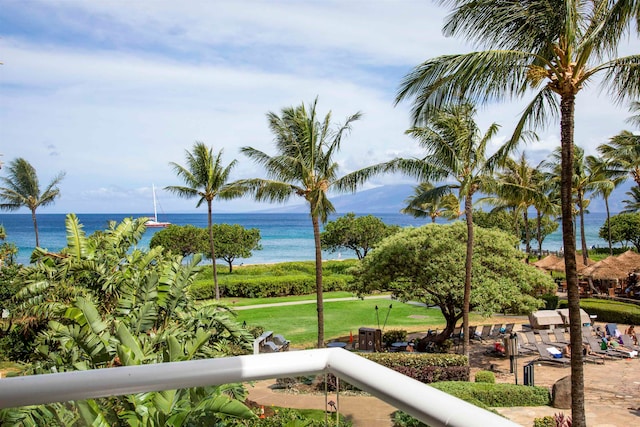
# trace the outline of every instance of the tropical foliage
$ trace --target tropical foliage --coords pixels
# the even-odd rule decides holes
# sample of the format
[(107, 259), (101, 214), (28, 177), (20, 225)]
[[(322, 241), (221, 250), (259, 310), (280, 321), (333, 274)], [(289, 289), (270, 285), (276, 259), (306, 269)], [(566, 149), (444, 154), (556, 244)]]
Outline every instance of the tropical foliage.
[(321, 244), (323, 249), (333, 252), (346, 249), (354, 251), (358, 259), (362, 259), (383, 239), (399, 230), (399, 226), (388, 226), (380, 219), (372, 215), (360, 216), (356, 217), (355, 213), (349, 213), (333, 221), (329, 221), (326, 225), (321, 233)]
[(302, 197), (308, 205), (314, 234), (316, 271), (316, 288), (318, 339), (317, 344), (319, 348), (324, 347), (324, 327), (322, 267), (322, 258), (320, 232), (320, 223), (326, 223), (329, 216), (335, 209), (328, 197), (329, 191), (355, 190), (356, 186), (351, 183), (346, 183), (338, 177), (338, 165), (333, 157), (339, 150), (344, 135), (350, 131), (352, 123), (360, 118), (361, 114), (357, 113), (347, 118), (344, 124), (335, 129), (331, 128), (331, 112), (320, 121), (316, 110), (317, 98), (308, 108), (303, 105), (283, 108), (280, 115), (270, 112), (267, 116), (270, 128), (274, 136), (277, 154), (273, 156), (251, 147), (243, 147), (241, 151), (257, 163), (265, 167), (268, 179), (258, 178), (238, 181), (241, 185), (252, 193), (257, 201), (284, 202), (295, 196)]
[(60, 196), (60, 190), (58, 185), (64, 176), (64, 172), (58, 173), (41, 193), (40, 189), (39, 180), (35, 168), (26, 160), (21, 157), (10, 162), (7, 168), (5, 168), (8, 172), (8, 177), (0, 177), (0, 181), (5, 185), (0, 188), (0, 209), (4, 210), (13, 211), (25, 207), (30, 210), (34, 227), (36, 246), (39, 246), (39, 238), (36, 213), (37, 209), (54, 203), (55, 199)]
[[(364, 258), (361, 265), (356, 271), (356, 290), (361, 293), (376, 291), (392, 291), (398, 299), (423, 302), (428, 306), (438, 306), (446, 319), (446, 326), (439, 336), (440, 341), (448, 338), (463, 314), (466, 247), (466, 226), (458, 221), (450, 225), (430, 224), (417, 228), (403, 230), (382, 241), (377, 249)], [(476, 227), (475, 251), (472, 260), (472, 267), (474, 272), (469, 309), (488, 315), (498, 312), (526, 313), (545, 304), (536, 297), (554, 289), (554, 284), (549, 276), (522, 262), (522, 253), (514, 247), (517, 239), (503, 232)]]
[[(197, 272), (198, 255), (188, 264), (183, 265), (181, 256), (164, 254), (159, 247), (146, 252), (134, 249), (145, 230), (144, 219), (126, 219), (118, 224), (112, 222), (106, 230), (87, 237), (75, 215), (67, 215), (67, 246), (58, 253), (50, 253), (38, 248), (33, 255), (35, 263), (21, 270), (18, 280), (26, 285), (15, 295), (20, 303), (18, 311), (24, 328), (38, 328), (35, 350), (27, 373), (95, 369), (244, 354), (250, 351), (252, 336), (234, 320), (232, 313), (218, 305), (195, 306), (188, 290)], [(235, 398), (245, 399), (243, 389), (234, 386), (231, 398), (224, 387), (203, 387), (190, 389), (162, 391), (101, 399), (6, 410), (0, 414), (2, 423), (30, 425), (62, 424), (111, 425), (199, 425), (230, 417), (253, 417), (253, 413)]]
[(636, 213), (622, 213), (612, 216), (609, 221), (600, 228), (600, 237), (604, 238), (610, 232), (611, 238), (614, 243), (622, 243), (623, 246), (633, 245), (636, 249), (636, 251), (640, 252), (640, 212)]
[(233, 183), (228, 183), (229, 177), (237, 161), (235, 160), (225, 167), (222, 163), (222, 149), (215, 157), (212, 148), (208, 148), (203, 142), (196, 142), (190, 152), (186, 149), (186, 158), (187, 166), (183, 166), (173, 162), (171, 164), (176, 175), (184, 181), (185, 186), (171, 186), (164, 188), (184, 198), (198, 198), (196, 207), (200, 207), (204, 202), (207, 206), (209, 243), (212, 262), (213, 279), (216, 290), (216, 300), (220, 297), (217, 280), (217, 273), (214, 236), (212, 226), (212, 204), (214, 199), (228, 200), (242, 196), (242, 190)]

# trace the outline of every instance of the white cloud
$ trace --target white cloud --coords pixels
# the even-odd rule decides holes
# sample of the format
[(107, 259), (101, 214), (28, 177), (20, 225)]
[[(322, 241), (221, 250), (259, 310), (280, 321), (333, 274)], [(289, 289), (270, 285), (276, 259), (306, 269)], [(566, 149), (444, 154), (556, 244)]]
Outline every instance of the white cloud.
[[(339, 158), (343, 173), (398, 156), (420, 156), (418, 146), (403, 132), (409, 125), (409, 104), (392, 105), (401, 76), (420, 62), (435, 55), (468, 50), (460, 41), (442, 38), (440, 30), (446, 11), (425, 1), (335, 2), (210, 2), (194, 1), (89, 2), (78, 1), (4, 3), (7, 32), (0, 42), (0, 84), (4, 93), (0, 103), (0, 151), (5, 162), (23, 156), (35, 166), (43, 184), (63, 169), (67, 172), (60, 199), (48, 212), (148, 212), (152, 182), (159, 188), (179, 183), (168, 162), (183, 163), (185, 151), (197, 140), (225, 151), (225, 161), (240, 160), (232, 179), (257, 175), (260, 170), (237, 151), (246, 144), (272, 153), (272, 140), (264, 114), (318, 98), (321, 115), (331, 110), (336, 124), (357, 111), (365, 113), (344, 141)], [(625, 127), (626, 111), (592, 89), (579, 96), (576, 112), (576, 142), (589, 151)], [(478, 120), (483, 128), (495, 121), (503, 124), (498, 140), (507, 138), (525, 101), (490, 106), (481, 110)], [(526, 148), (533, 158), (542, 158), (558, 144), (559, 125), (540, 131), (540, 141)], [(165, 212), (191, 211), (196, 203), (161, 194)], [(223, 211), (253, 209), (258, 205), (245, 200), (221, 204)], [(370, 185), (406, 179), (395, 176), (377, 178)]]

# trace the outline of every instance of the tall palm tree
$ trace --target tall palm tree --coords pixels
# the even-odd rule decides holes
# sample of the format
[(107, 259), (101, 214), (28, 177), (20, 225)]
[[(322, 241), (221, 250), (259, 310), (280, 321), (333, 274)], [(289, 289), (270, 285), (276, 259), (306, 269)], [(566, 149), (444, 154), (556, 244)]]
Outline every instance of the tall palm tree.
[(635, 186), (630, 189), (630, 191), (624, 193), (630, 197), (622, 202), (625, 203), (623, 213), (629, 213), (640, 212), (640, 187)]
[(607, 215), (608, 241), (610, 255), (614, 255), (612, 246), (610, 222), (610, 215), (609, 198), (614, 189), (627, 178), (623, 174), (611, 167), (611, 161), (595, 156), (587, 156), (586, 159), (587, 166), (593, 175), (592, 184), (592, 189), (593, 195), (602, 197), (604, 201)]
[(356, 182), (382, 172), (401, 172), (420, 181), (439, 182), (450, 180), (455, 182), (440, 184), (422, 195), (424, 200), (435, 200), (448, 194), (457, 193), (458, 199), (464, 201), (464, 210), (467, 228), (467, 247), (465, 271), (465, 287), (462, 312), (464, 345), (463, 351), (468, 357), (469, 347), (469, 312), (472, 277), (471, 263), (473, 252), (473, 197), (486, 183), (494, 166), (504, 158), (506, 151), (502, 149), (488, 159), (485, 157), (487, 145), (493, 136), (497, 133), (499, 126), (493, 123), (483, 135), (474, 120), (476, 111), (474, 106), (468, 103), (460, 103), (452, 105), (447, 105), (423, 118), (424, 126), (410, 128), (406, 133), (414, 137), (426, 151), (426, 157), (409, 159), (399, 158), (366, 168), (353, 174), (345, 176), (345, 181)]
[(255, 199), (259, 201), (284, 202), (294, 196), (302, 197), (308, 204), (314, 233), (318, 332), (317, 343), (318, 348), (324, 347), (324, 321), (321, 242), (320, 237), (320, 223), (326, 223), (330, 214), (336, 210), (328, 198), (328, 192), (333, 189), (338, 191), (352, 189), (341, 186), (338, 176), (338, 165), (334, 159), (334, 155), (339, 149), (343, 137), (351, 128), (351, 123), (359, 119), (361, 114), (357, 113), (347, 118), (345, 124), (332, 129), (330, 112), (321, 121), (316, 110), (317, 97), (308, 109), (303, 105), (283, 108), (280, 115), (272, 112), (267, 114), (269, 125), (275, 139), (277, 154), (273, 156), (251, 147), (242, 147), (241, 151), (251, 159), (265, 167), (268, 179), (258, 178), (237, 181), (254, 195)]
[(423, 182), (414, 188), (414, 193), (405, 200), (406, 206), (399, 212), (411, 215), (416, 218), (430, 217), (433, 224), (439, 216), (448, 219), (456, 219), (464, 213), (460, 211), (460, 200), (453, 194), (448, 194), (440, 197), (438, 196), (434, 199), (427, 199), (431, 195), (430, 191), (435, 187), (432, 183)]
[(212, 262), (212, 266), (216, 300), (220, 299), (220, 294), (218, 282), (215, 250), (212, 223), (212, 204), (214, 199), (227, 200), (242, 196), (242, 191), (237, 185), (228, 182), (230, 173), (238, 161), (234, 160), (225, 167), (222, 163), (222, 149), (214, 157), (213, 150), (201, 142), (196, 142), (190, 152), (186, 149), (186, 167), (173, 162), (170, 163), (176, 175), (184, 181), (185, 186), (169, 186), (164, 188), (183, 198), (199, 198), (195, 207), (199, 207), (206, 202), (208, 213), (208, 231)]
[[(548, 117), (560, 115), (562, 158), (561, 199), (563, 238), (566, 257), (571, 343), (574, 348), (580, 348), (582, 340), (572, 212), (571, 185), (573, 157), (574, 117), (576, 95), (591, 82), (602, 85), (616, 101), (637, 98), (640, 93), (640, 55), (616, 58), (616, 48), (640, 17), (640, 3), (636, 0), (536, 0), (524, 2), (516, 0), (440, 0), (445, 4), (454, 6), (453, 12), (448, 15), (444, 30), (446, 35), (461, 35), (487, 49), (463, 54), (446, 55), (427, 60), (418, 66), (404, 78), (396, 100), (413, 99), (413, 117), (417, 122), (429, 111), (463, 97), (482, 103), (527, 96), (532, 88), (536, 92), (519, 121), (509, 143), (516, 144), (523, 129), (545, 123)], [(572, 410), (574, 426), (585, 426), (583, 357), (581, 352), (573, 352), (571, 366), (572, 390)]]
[(1, 177), (0, 180), (5, 186), (0, 188), (0, 209), (4, 210), (13, 211), (17, 210), (22, 207), (27, 207), (31, 212), (35, 233), (36, 247), (39, 247), (39, 236), (37, 222), (36, 211), (39, 207), (43, 207), (54, 203), (55, 199), (60, 196), (60, 190), (58, 185), (64, 177), (64, 172), (60, 172), (41, 193), (38, 177), (35, 168), (26, 160), (22, 158), (18, 158), (9, 163), (6, 169), (8, 172), (8, 177)]
[[(603, 157), (610, 162), (610, 166), (613, 171), (628, 173), (635, 182), (637, 187), (640, 188), (640, 135), (636, 135), (629, 131), (624, 130), (610, 139), (610, 143), (599, 145), (598, 150)], [(633, 102), (630, 108), (631, 112), (638, 113), (627, 119), (628, 122), (635, 124), (640, 128), (640, 102)]]

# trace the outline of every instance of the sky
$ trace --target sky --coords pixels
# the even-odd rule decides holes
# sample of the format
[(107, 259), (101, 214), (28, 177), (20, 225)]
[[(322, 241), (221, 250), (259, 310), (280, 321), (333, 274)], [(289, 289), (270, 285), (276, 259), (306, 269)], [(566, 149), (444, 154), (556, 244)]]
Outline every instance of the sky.
[[(409, 102), (393, 104), (401, 80), (413, 67), (430, 58), (444, 54), (468, 52), (475, 48), (461, 39), (443, 37), (441, 29), (448, 10), (425, 0), (260, 1), (158, 1), (3, 0), (0, 12), (0, 126), (0, 150), (3, 164), (22, 156), (35, 167), (43, 189), (61, 170), (67, 174), (60, 185), (61, 196), (53, 205), (38, 209), (39, 213), (148, 213), (153, 211), (152, 185), (156, 188), (161, 213), (197, 212), (195, 199), (181, 199), (161, 189), (180, 184), (169, 163), (185, 164), (185, 154), (197, 140), (223, 152), (223, 163), (239, 160), (230, 180), (263, 176), (263, 170), (238, 151), (244, 145), (275, 155), (273, 137), (268, 128), (266, 114), (318, 99), (318, 110), (322, 117), (330, 111), (337, 126), (359, 110), (363, 115), (343, 141), (337, 158), (342, 174), (399, 156), (410, 157), (422, 155), (416, 142), (403, 132), (410, 127)], [(582, 91), (577, 98), (575, 140), (589, 154), (596, 154), (595, 147), (627, 128), (628, 105), (616, 105), (594, 85)], [(507, 140), (525, 103), (519, 101), (483, 106), (477, 117), (482, 130), (494, 122), (502, 125), (494, 144)], [(533, 164), (543, 159), (559, 144), (559, 123), (552, 123), (537, 132), (541, 140), (524, 148)], [(214, 212), (247, 212), (275, 207), (245, 199), (214, 203)], [(374, 178), (365, 188), (414, 181), (395, 175)], [(619, 55), (638, 52), (638, 39), (623, 42)]]

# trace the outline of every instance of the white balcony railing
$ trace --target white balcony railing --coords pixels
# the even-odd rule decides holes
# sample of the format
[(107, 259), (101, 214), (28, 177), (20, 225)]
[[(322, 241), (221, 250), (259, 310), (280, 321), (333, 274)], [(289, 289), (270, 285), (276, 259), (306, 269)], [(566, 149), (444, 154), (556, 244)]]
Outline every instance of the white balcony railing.
[(318, 349), (310, 350), (146, 365), (28, 376), (0, 379), (0, 408), (68, 401), (154, 391), (184, 388), (324, 373), (331, 373), (362, 390), (366, 391), (431, 426), (452, 426), (469, 427), (492, 426), (496, 427), (517, 425), (509, 420), (470, 404), (343, 349)]

